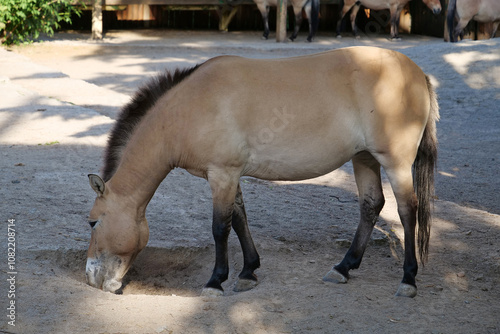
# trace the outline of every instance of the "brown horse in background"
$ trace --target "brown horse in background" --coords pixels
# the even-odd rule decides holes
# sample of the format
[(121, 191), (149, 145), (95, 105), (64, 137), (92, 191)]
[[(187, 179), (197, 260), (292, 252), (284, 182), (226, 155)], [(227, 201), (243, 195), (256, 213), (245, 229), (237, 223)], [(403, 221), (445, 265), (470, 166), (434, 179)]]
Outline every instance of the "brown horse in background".
[[(447, 23), (450, 42), (457, 42), (459, 36), (464, 28), (466, 27), (470, 20), (474, 20), (478, 22), (486, 23), (493, 22), (493, 29), (490, 37), (494, 38), (500, 23), (500, 0), (450, 0), (448, 6)], [(455, 19), (459, 22), (454, 26)]]
[[(319, 0), (289, 0), (287, 3), (293, 7), (295, 18), (295, 25), (294, 30), (289, 39), (292, 41), (296, 40), (302, 21), (302, 9), (304, 9), (309, 22), (309, 34), (306, 40), (310, 42), (313, 40), (318, 28), (319, 20)], [(276, 7), (278, 4), (278, 0), (253, 0), (261, 13), (264, 25), (264, 32), (262, 38), (267, 40), (270, 32), (268, 19), (269, 13), (270, 6)]]
[[(372, 47), (353, 47), (306, 56), (282, 59), (249, 59), (232, 56), (217, 57), (191, 69), (161, 75), (142, 88), (123, 110), (111, 134), (107, 147), (103, 179), (93, 174), (89, 175), (90, 184), (98, 195), (88, 218), (92, 231), (87, 257), (86, 278), (90, 285), (111, 292), (119, 292), (125, 275), (138, 253), (146, 246), (149, 235), (146, 208), (160, 183), (173, 168), (183, 168), (193, 175), (208, 179), (212, 192), (213, 210), (212, 231), (215, 242), (215, 265), (212, 275), (202, 292), (207, 295), (219, 295), (223, 293), (222, 283), (228, 279), (228, 238), (231, 228), (235, 231), (242, 247), (244, 262), (235, 290), (242, 291), (250, 289), (258, 283), (254, 272), (260, 265), (260, 260), (249, 230), (239, 180), (242, 175), (268, 180), (303, 180), (327, 174), (351, 160), (359, 193), (360, 221), (351, 246), (342, 261), (323, 277), (325, 281), (347, 282), (350, 270), (358, 268), (379, 214), (385, 202), (381, 182), (381, 166), (385, 170), (395, 195), (400, 218), (404, 228), (404, 275), (396, 295), (414, 297), (417, 291), (415, 278), (417, 274), (416, 239), (420, 250), (420, 259), (424, 261), (428, 251), (431, 218), (430, 201), (433, 194), (433, 178), (437, 151), (436, 124), (439, 114), (436, 96), (427, 77), (417, 65), (401, 53)], [(299, 94), (306, 86), (309, 94)]]
[[(340, 18), (337, 23), (337, 37), (341, 37), (341, 27), (344, 16), (352, 9), (350, 18), (353, 34), (354, 36), (359, 37), (358, 33), (358, 29), (355, 22), (357, 14), (361, 5), (372, 10), (379, 10), (390, 9), (391, 39), (399, 39), (398, 30), (401, 12), (410, 0), (341, 0), (340, 5), (341, 10), (340, 14)], [(440, 13), (442, 8), (439, 0), (422, 0), (425, 5), (436, 15)]]

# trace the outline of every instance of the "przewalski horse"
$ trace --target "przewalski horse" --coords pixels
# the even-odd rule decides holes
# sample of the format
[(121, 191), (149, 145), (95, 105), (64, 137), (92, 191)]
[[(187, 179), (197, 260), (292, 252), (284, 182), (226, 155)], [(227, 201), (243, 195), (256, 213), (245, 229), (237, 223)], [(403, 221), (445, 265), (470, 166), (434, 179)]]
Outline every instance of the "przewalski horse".
[[(296, 39), (302, 22), (302, 9), (304, 9), (309, 22), (309, 34), (306, 40), (310, 42), (313, 40), (318, 28), (319, 20), (319, 0), (289, 0), (288, 4), (293, 7), (295, 18), (295, 25), (293, 33), (289, 39), (293, 41)], [(271, 6), (276, 7), (278, 4), (278, 0), (254, 0), (262, 16), (264, 27), (263, 39), (268, 39), (269, 33), (270, 33), (268, 20), (269, 10)]]
[[(478, 22), (486, 23), (493, 22), (493, 28), (491, 38), (495, 37), (500, 21), (500, 0), (450, 0), (448, 5), (447, 22), (449, 37), (450, 42), (457, 42), (459, 35), (469, 22), (470, 20), (474, 20)], [(455, 19), (459, 22), (454, 26)]]
[[(327, 174), (352, 159), (360, 200), (360, 222), (351, 246), (342, 261), (325, 276), (326, 281), (347, 282), (350, 270), (358, 268), (378, 216), (384, 204), (381, 181), (381, 166), (385, 170), (397, 200), (398, 212), (404, 228), (404, 274), (397, 295), (413, 297), (417, 292), (415, 281), (418, 267), (415, 242), (417, 238), (422, 262), (427, 256), (431, 222), (430, 199), (433, 194), (433, 178), (437, 152), (436, 125), (439, 115), (437, 100), (428, 78), (414, 62), (398, 52), (370, 47), (354, 47), (294, 58), (262, 60), (228, 56), (217, 57), (193, 68), (161, 75), (137, 92), (133, 99), (123, 110), (112, 131), (107, 149), (102, 179), (94, 174), (89, 175), (90, 184), (98, 195), (88, 218), (92, 229), (86, 269), (87, 283), (110, 292), (118, 292), (123, 278), (137, 254), (146, 246), (149, 234), (145, 210), (160, 183), (172, 169), (179, 167), (194, 175), (207, 179), (212, 190), (213, 210), (212, 230), (215, 243), (215, 266), (212, 275), (202, 292), (207, 295), (223, 294), (222, 283), (228, 279), (228, 235), (233, 227), (241, 243), (244, 262), (235, 290), (242, 291), (252, 288), (258, 282), (254, 272), (261, 264), (249, 230), (239, 182), (241, 175), (268, 180), (303, 180)], [(297, 94), (304, 87), (308, 87), (309, 94)], [(416, 174), (413, 184), (412, 165)]]
[[(352, 9), (350, 17), (353, 35), (358, 37), (358, 29), (356, 25), (356, 17), (360, 7), (360, 5), (372, 10), (382, 10), (389, 9), (390, 11), (391, 39), (399, 39), (399, 35), (398, 30), (401, 12), (410, 0), (340, 0), (340, 18), (337, 23), (337, 27), (336, 31), (337, 37), (341, 37), (341, 31), (342, 21), (345, 15)], [(436, 15), (440, 13), (442, 8), (439, 0), (422, 0), (425, 5)]]

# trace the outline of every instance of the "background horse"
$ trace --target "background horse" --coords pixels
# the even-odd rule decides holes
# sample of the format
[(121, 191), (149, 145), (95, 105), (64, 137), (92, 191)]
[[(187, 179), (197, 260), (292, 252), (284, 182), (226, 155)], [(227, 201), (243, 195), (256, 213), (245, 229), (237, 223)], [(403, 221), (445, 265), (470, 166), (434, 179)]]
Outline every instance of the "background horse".
[[(417, 222), (420, 257), (423, 262), (427, 256), (430, 231), (430, 198), (433, 193), (433, 178), (437, 151), (436, 124), (439, 115), (436, 97), (427, 77), (417, 65), (401, 53), (372, 47), (354, 47), (287, 59), (249, 59), (232, 56), (217, 57), (193, 68), (157, 77), (137, 93), (134, 98), (123, 110), (112, 132), (107, 146), (103, 179), (96, 175), (89, 175), (90, 184), (98, 195), (88, 218), (92, 231), (87, 257), (86, 277), (89, 284), (109, 292), (119, 292), (122, 279), (137, 255), (147, 244), (149, 232), (145, 211), (158, 186), (173, 168), (183, 168), (193, 175), (208, 179), (212, 192), (213, 210), (212, 231), (215, 242), (215, 266), (211, 277), (203, 290), (204, 295), (219, 295), (223, 293), (222, 283), (228, 279), (228, 237), (232, 227), (240, 240), (244, 260), (235, 291), (247, 290), (258, 284), (254, 272), (261, 263), (249, 230), (239, 180), (242, 175), (268, 180), (303, 180), (324, 175), (352, 160), (359, 196), (361, 218), (351, 246), (342, 261), (323, 277), (325, 281), (347, 282), (350, 270), (358, 268), (379, 214), (385, 202), (382, 190), (381, 165), (386, 171), (397, 201), (399, 215), (404, 228), (404, 273), (397, 295), (413, 297), (417, 292), (415, 280), (418, 268), (415, 239)], [(305, 86), (310, 94), (297, 94)], [(415, 172), (415, 186), (413, 181), (412, 164)], [(277, 90), (275, 82), (281, 82)]]
[[(459, 35), (469, 22), (471, 20), (484, 23), (493, 22), (493, 28), (491, 38), (495, 37), (500, 21), (500, 0), (450, 0), (448, 6), (447, 23), (450, 42), (456, 42)], [(454, 27), (455, 18), (459, 21), (455, 27)]]
[[(337, 37), (341, 37), (341, 27), (344, 16), (352, 9), (350, 17), (353, 34), (354, 36), (358, 37), (358, 30), (355, 22), (357, 14), (361, 5), (372, 10), (379, 10), (390, 9), (391, 39), (399, 39), (398, 30), (401, 12), (410, 0), (341, 0), (340, 5), (341, 10), (340, 14), (340, 18), (337, 23)], [(434, 14), (439, 14), (441, 11), (441, 5), (439, 0), (422, 0)]]
[[(302, 22), (302, 9), (304, 9), (309, 22), (309, 34), (306, 41), (312, 42), (318, 28), (319, 20), (319, 0), (289, 0), (289, 4), (293, 7), (295, 18), (295, 27), (290, 39), (292, 41), (296, 39)], [(269, 27), (268, 18), (270, 6), (276, 7), (278, 4), (278, 0), (254, 0), (263, 18), (264, 28), (263, 39), (268, 39), (269, 33)]]

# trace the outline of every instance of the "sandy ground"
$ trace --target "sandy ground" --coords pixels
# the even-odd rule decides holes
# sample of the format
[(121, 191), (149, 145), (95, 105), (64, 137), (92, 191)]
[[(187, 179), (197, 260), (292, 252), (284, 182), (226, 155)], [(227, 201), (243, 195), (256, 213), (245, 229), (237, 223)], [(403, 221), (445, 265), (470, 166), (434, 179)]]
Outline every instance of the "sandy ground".
[[(1, 236), (0, 332), (38, 333), (500, 333), (500, 204), (497, 193), (500, 188), (500, 39), (447, 45), (440, 39), (409, 35), (400, 42), (389, 42), (384, 36), (336, 39), (325, 34), (311, 44), (302, 42), (281, 44), (259, 40), (260, 32), (234, 33), (158, 31), (109, 32), (103, 42), (90, 42), (86, 34), (62, 33), (42, 43), (0, 51), (0, 212), (3, 225)], [(442, 120), (439, 124), (440, 156), (436, 185), (435, 218), (433, 227), (429, 263), (418, 272), (418, 296), (411, 300), (393, 296), (402, 276), (402, 233), (390, 187), (384, 182), (387, 201), (362, 264), (347, 285), (326, 284), (320, 279), (344, 254), (358, 224), (358, 203), (350, 164), (322, 178), (296, 183), (275, 183), (245, 178), (242, 183), (250, 227), (261, 255), (260, 284), (250, 292), (231, 292), (243, 260), (235, 235), (231, 235), (230, 278), (225, 284), (226, 296), (212, 299), (198, 296), (211, 273), (214, 249), (211, 234), (211, 199), (207, 182), (176, 169), (162, 184), (147, 209), (151, 233), (149, 243), (128, 274), (123, 295), (114, 295), (86, 286), (84, 274), (85, 260), (90, 233), (86, 220), (95, 196), (88, 184), (87, 173), (99, 171), (107, 134), (121, 105), (146, 78), (162, 69), (189, 66), (217, 55), (232, 54), (263, 58), (296, 56), (352, 45), (373, 45), (395, 49), (408, 55), (432, 77), (440, 98)], [(16, 240), (15, 264), (9, 269), (8, 236)], [(8, 235), (8, 220), (16, 234)], [(7, 309), (14, 300), (15, 312)], [(315, 94), (305, 89), (297, 94)]]

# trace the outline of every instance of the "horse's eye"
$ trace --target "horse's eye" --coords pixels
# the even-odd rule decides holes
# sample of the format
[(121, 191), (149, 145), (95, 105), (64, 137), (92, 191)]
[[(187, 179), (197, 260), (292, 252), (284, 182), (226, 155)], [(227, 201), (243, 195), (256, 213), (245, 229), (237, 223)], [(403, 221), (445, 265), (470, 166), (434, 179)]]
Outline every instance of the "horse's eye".
[(99, 222), (96, 220), (94, 221), (88, 221), (88, 222), (91, 227), (92, 228), (96, 227), (94, 226)]

